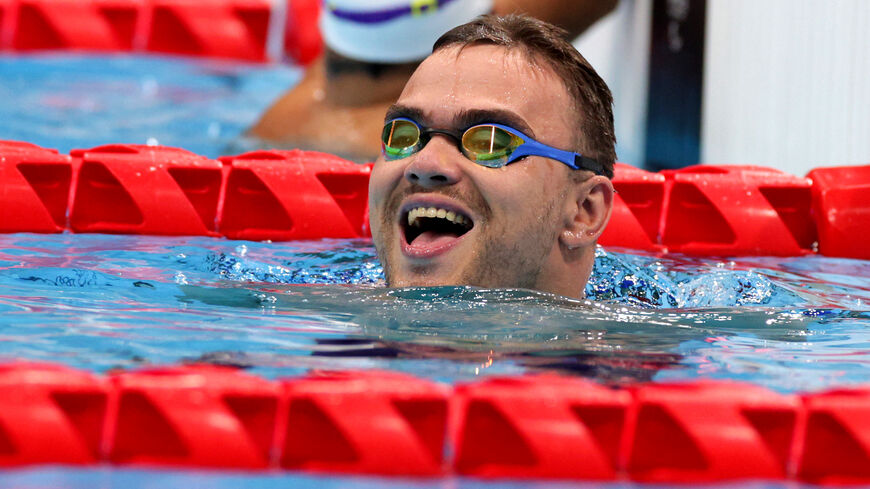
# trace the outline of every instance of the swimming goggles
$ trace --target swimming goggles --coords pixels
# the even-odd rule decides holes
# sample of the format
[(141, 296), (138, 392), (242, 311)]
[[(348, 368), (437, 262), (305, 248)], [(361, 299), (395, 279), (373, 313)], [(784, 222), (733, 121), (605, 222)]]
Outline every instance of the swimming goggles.
[(444, 135), (456, 142), (459, 149), (468, 159), (480, 165), (492, 168), (499, 168), (528, 156), (540, 156), (556, 160), (576, 170), (588, 170), (600, 175), (605, 175), (605, 167), (594, 159), (573, 152), (557, 149), (538, 142), (510, 127), (494, 123), (488, 123), (471, 126), (462, 132), (422, 127), (411, 119), (400, 117), (388, 121), (383, 128), (382, 137), (382, 152), (385, 160), (390, 161), (405, 158), (423, 149), (434, 134)]

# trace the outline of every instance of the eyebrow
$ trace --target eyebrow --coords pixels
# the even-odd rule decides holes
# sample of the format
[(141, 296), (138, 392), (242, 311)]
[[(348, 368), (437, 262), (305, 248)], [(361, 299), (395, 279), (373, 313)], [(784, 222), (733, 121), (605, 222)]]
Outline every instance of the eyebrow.
[(392, 104), (387, 110), (385, 117), (385, 122), (386, 122), (399, 117), (405, 117), (421, 123), (425, 123), (425, 115), (422, 109), (396, 104)]
[[(463, 109), (453, 117), (453, 128), (464, 129), (480, 123), (495, 123), (509, 126), (534, 139), (534, 133), (524, 119), (514, 112), (501, 109)], [(428, 119), (422, 109), (393, 103), (386, 111), (385, 122), (398, 117), (405, 117), (427, 126)]]
[(522, 117), (515, 113), (507, 110), (499, 109), (463, 109), (454, 118), (454, 124), (458, 127), (465, 128), (482, 123), (495, 123), (505, 125), (513, 128), (523, 133), (532, 138), (535, 137), (532, 130)]

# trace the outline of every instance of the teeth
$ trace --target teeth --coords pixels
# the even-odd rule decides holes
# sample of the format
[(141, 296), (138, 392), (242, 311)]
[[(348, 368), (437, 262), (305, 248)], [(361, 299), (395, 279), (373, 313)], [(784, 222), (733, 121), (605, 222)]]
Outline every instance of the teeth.
[(429, 218), (442, 218), (460, 225), (470, 226), (470, 221), (465, 217), (452, 211), (434, 207), (419, 207), (410, 210), (408, 213), (408, 225), (413, 226), (419, 226), (418, 218), (424, 217)]

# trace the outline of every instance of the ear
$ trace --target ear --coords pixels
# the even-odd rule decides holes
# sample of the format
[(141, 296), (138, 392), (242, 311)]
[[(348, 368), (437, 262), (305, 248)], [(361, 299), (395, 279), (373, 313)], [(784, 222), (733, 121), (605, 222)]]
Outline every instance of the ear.
[(573, 200), (566, 216), (565, 227), (562, 231), (559, 238), (561, 244), (570, 249), (592, 246), (603, 232), (610, 218), (613, 204), (614, 188), (609, 178), (597, 175), (573, 186)]

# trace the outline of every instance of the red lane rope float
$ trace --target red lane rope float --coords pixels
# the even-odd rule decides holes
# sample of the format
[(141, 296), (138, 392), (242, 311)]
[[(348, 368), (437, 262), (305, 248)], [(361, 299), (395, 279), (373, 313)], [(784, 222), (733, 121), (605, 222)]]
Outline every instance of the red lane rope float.
[(266, 61), (270, 54), (270, 23), (287, 24), (283, 39), (277, 40), (287, 54), (303, 65), (313, 61), (323, 48), (317, 25), (320, 5), (319, 0), (290, 0), (286, 6), (286, 17), (278, 17), (284, 12), (269, 0), (0, 0), (0, 49), (19, 51), (60, 50), (82, 50), (112, 52), (144, 51), (193, 56), (228, 58), (250, 61)]
[(870, 241), (867, 237), (867, 230), (870, 223), (870, 208), (867, 197), (870, 193), (870, 169), (866, 165), (857, 167), (845, 167), (823, 168), (813, 170), (807, 175), (813, 182), (812, 190), (814, 206), (812, 216), (818, 229), (819, 239), (819, 251), (823, 255), (870, 259)]
[(321, 53), (323, 49), (323, 42), (319, 27), (319, 17), (322, 0), (290, 0), (287, 11), (287, 17), (285, 25), (284, 44), (284, 53), (299, 64), (306, 65), (314, 61)]
[[(328, 154), (305, 151), (258, 151), (212, 160), (181, 149), (120, 144), (73, 151), (68, 156), (27, 143), (0, 140), (0, 232), (92, 232), (139, 234), (224, 236), (232, 239), (277, 240), (368, 237), (368, 183), (372, 164), (359, 165)], [(776, 255), (799, 256), (818, 252), (830, 256), (870, 259), (870, 247), (863, 231), (870, 226), (870, 208), (862, 197), (870, 188), (870, 166), (813, 169), (807, 177), (796, 177), (771, 168), (702, 165), (655, 174), (617, 163), (613, 184), (617, 190), (611, 222), (600, 240), (602, 245), (663, 252), (677, 252), (706, 256)]]
[(358, 165), (329, 154), (297, 151), (258, 151), (220, 159), (229, 170), (226, 180), (225, 197), (219, 211), (219, 228), (223, 234), (232, 239), (277, 240), (332, 238), (354, 238), (368, 235), (368, 183), (371, 165)]
[(457, 419), (454, 425), (456, 454), (454, 462), (455, 471), (464, 475), (483, 477), (543, 477), (606, 480), (616, 478), (623, 461), (619, 452), (624, 444), (625, 420), (632, 402), (631, 392), (624, 390), (614, 390), (588, 381), (557, 377), (516, 377), (494, 379), (457, 386), (454, 396)]
[(70, 157), (29, 143), (0, 141), (0, 233), (20, 232), (53, 233), (63, 231), (66, 226), (66, 212), (73, 173), (73, 163)]
[(797, 256), (811, 253), (816, 233), (810, 210), (812, 206), (811, 179), (790, 175), (775, 169), (755, 166), (700, 165), (654, 174), (618, 163), (613, 183), (617, 191), (612, 220), (601, 239), (601, 244), (659, 251), (665, 250), (698, 255), (766, 255)]
[(287, 397), (283, 429), (279, 431), (279, 463), (282, 468), (329, 472), (427, 476), (444, 474), (446, 470), (446, 437), (451, 389), (447, 386), (393, 372), (373, 371), (352, 371), (348, 372), (319, 372), (303, 378), (289, 380), (284, 383)]
[(51, 364), (15, 363), (0, 365), (0, 466), (111, 463), (120, 466), (202, 467), (244, 469), (286, 469), (318, 472), (437, 477), (451, 474), (487, 478), (531, 478), (676, 482), (704, 482), (746, 478), (842, 484), (870, 482), (870, 388), (860, 388), (786, 396), (747, 383), (702, 381), (679, 384), (642, 384), (616, 390), (582, 379), (545, 375), (492, 378), (451, 387), (399, 373), (375, 371), (313, 372), (304, 377), (270, 381), (234, 370), (209, 366), (165, 367), (100, 376)]
[(74, 150), (70, 157), (28, 143), (0, 142), (0, 232), (59, 232), (63, 231), (135, 234), (224, 236), (235, 239), (277, 240), (363, 237), (368, 235), (367, 191), (371, 165), (358, 165), (329, 154), (298, 151), (258, 151), (214, 161), (180, 149), (139, 145), (108, 145), (86, 150)]
[(218, 162), (178, 149), (128, 145), (109, 145), (87, 150), (76, 150), (71, 153), (78, 171), (70, 203), (69, 228), (75, 232), (90, 232), (140, 234), (195, 235), (216, 236), (216, 215), (221, 188), (223, 166)]

